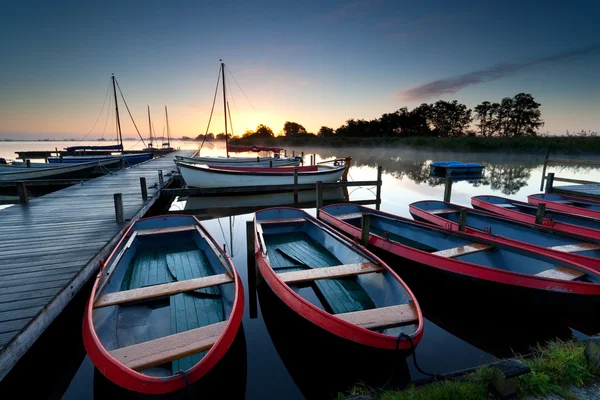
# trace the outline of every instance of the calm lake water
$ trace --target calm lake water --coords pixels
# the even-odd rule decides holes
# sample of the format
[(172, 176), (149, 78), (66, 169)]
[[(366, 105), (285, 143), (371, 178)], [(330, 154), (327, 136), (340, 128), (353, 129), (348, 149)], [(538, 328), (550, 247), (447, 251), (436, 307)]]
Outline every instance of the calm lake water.
[[(325, 340), (309, 332), (309, 327), (287, 325), (292, 316), (287, 316), (267, 289), (260, 288), (257, 318), (251, 320), (248, 282), (245, 223), (254, 216), (249, 210), (232, 210), (234, 205), (259, 208), (289, 202), (288, 198), (276, 198), (272, 196), (245, 196), (233, 202), (229, 199), (183, 199), (172, 204), (171, 210), (189, 210), (203, 208), (198, 214), (203, 223), (218, 241), (225, 243), (244, 282), (246, 294), (246, 308), (243, 323), (243, 337), (239, 342), (233, 364), (245, 366), (237, 371), (231, 382), (247, 399), (284, 398), (330, 398), (338, 391), (344, 391), (347, 387), (344, 377), (362, 378), (363, 369), (382, 378), (375, 385), (382, 385), (392, 373), (388, 365), (362, 365), (358, 356), (354, 363), (342, 361), (340, 353), (329, 353)], [(566, 321), (554, 319), (542, 313), (523, 315), (518, 310), (503, 308), (503, 299), (477, 298), (433, 277), (416, 275), (404, 276), (400, 265), (397, 270), (415, 292), (426, 317), (424, 336), (415, 351), (419, 365), (425, 371), (439, 374), (477, 366), (517, 352), (526, 352), (529, 346), (552, 337), (567, 337), (573, 332), (579, 336), (598, 332), (589, 323), (594, 321)], [(310, 154), (316, 154), (317, 161), (350, 155), (354, 161), (348, 179), (358, 181), (375, 180), (377, 165), (384, 166), (381, 210), (411, 218), (407, 204), (419, 200), (443, 198), (443, 181), (429, 177), (429, 162), (436, 161), (480, 162), (485, 165), (483, 178), (475, 181), (458, 181), (453, 183), (452, 202), (470, 207), (471, 195), (494, 194), (525, 201), (528, 195), (539, 191), (544, 155), (434, 152), (421, 149), (357, 148), (324, 148), (288, 147), (288, 154), (304, 152), (308, 164)], [(98, 385), (107, 384), (94, 376), (94, 368), (82, 349), (80, 341), (74, 339), (65, 355), (75, 367), (56, 372), (57, 378), (49, 381), (39, 394), (55, 398), (72, 399), (103, 397)], [(16, 150), (62, 148), (74, 142), (0, 142), (0, 157), (14, 159)], [(547, 170), (561, 177), (600, 181), (600, 169), (593, 167), (577, 167), (553, 164)], [(416, 370), (411, 357), (396, 366), (394, 385), (426, 377)], [(350, 200), (374, 199), (375, 187), (350, 187)], [(76, 313), (63, 326), (71, 332), (81, 332), (81, 315)], [(224, 155), (222, 147), (209, 147), (202, 151), (202, 155)], [(198, 143), (174, 141), (173, 146), (185, 149), (197, 149)], [(141, 143), (132, 142), (125, 148), (141, 148)], [(340, 194), (332, 191), (325, 198), (335, 199)], [(308, 212), (315, 216), (314, 206), (309, 206)], [(208, 211), (206, 207), (220, 207)], [(43, 365), (51, 367), (46, 359)]]

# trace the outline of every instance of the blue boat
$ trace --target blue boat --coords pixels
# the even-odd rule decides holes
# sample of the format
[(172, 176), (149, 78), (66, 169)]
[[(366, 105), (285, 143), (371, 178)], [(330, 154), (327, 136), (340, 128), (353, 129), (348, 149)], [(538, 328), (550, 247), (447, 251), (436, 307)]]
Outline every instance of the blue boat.
[(153, 158), (153, 153), (135, 153), (133, 154), (102, 155), (88, 155), (55, 157), (57, 156), (48, 157), (48, 163), (55, 164), (63, 163), (72, 164), (86, 163), (86, 162), (122, 159), (124, 167), (127, 167), (147, 161)]
[(440, 175), (444, 176), (455, 175), (474, 174), (472, 175), (482, 174), (483, 169), (483, 165), (479, 163), (464, 163), (457, 161), (452, 161), (444, 162), (438, 161), (430, 164), (430, 172), (435, 175)]

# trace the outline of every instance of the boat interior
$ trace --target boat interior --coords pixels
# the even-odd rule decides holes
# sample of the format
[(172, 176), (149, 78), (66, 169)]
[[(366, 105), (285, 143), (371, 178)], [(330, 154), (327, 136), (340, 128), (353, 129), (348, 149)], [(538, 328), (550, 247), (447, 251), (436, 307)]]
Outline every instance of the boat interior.
[(451, 258), (490, 268), (542, 277), (573, 281), (600, 283), (600, 275), (591, 273), (587, 270), (567, 263), (558, 264), (555, 259), (532, 252), (495, 244), (465, 236), (461, 233), (423, 224), (407, 219), (393, 216), (370, 209), (354, 205), (333, 205), (325, 207), (321, 210), (361, 230), (362, 218), (364, 214), (370, 214), (370, 233), (411, 248), (434, 254), (438, 256)]
[(529, 196), (541, 200), (546, 200), (550, 202), (563, 204), (566, 205), (591, 210), (600, 211), (600, 203), (592, 201), (587, 201), (584, 199), (579, 199), (571, 197), (564, 196), (557, 194), (538, 194)]
[(364, 328), (388, 335), (396, 336), (403, 332), (409, 335), (413, 334), (418, 327), (418, 316), (410, 295), (402, 283), (374, 260), (354, 247), (351, 242), (309, 219), (307, 214), (300, 210), (278, 208), (256, 212), (256, 225), (261, 251), (265, 252), (271, 267), (291, 290), (313, 305), (337, 317)]
[(129, 367), (150, 376), (171, 376), (181, 370), (186, 371), (200, 361), (219, 337), (231, 315), (235, 294), (233, 272), (223, 256), (192, 217), (182, 216), (170, 216), (166, 218), (153, 218), (137, 222), (132, 229), (129, 239), (123, 242), (112, 261), (105, 269), (95, 300), (93, 312), (93, 324), (102, 345), (116, 358)]

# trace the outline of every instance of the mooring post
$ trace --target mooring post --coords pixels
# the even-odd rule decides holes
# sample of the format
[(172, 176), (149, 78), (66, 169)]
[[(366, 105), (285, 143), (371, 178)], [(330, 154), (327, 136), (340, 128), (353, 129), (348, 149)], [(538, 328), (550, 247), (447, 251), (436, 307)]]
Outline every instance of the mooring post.
[(140, 183), (142, 198), (145, 202), (148, 198), (147, 187), (146, 182), (146, 178), (144, 177), (140, 177)]
[(124, 211), (122, 193), (115, 193), (114, 196), (114, 201), (116, 220), (117, 223), (123, 223), (124, 221)]
[(322, 181), (317, 181), (316, 184), (316, 207), (317, 211), (316, 212), (317, 218), (319, 218), (319, 211), (323, 206), (323, 200), (322, 185)]
[(370, 230), (370, 214), (366, 213), (362, 215), (361, 222), (361, 243), (363, 246), (367, 246), (369, 242)]
[(19, 200), (20, 204), (26, 205), (30, 203), (29, 202), (26, 184), (26, 183), (22, 181), (16, 183)]
[(461, 209), (459, 215), (459, 231), (465, 231), (467, 213), (465, 209)]
[(377, 169), (377, 176), (376, 197), (376, 210), (380, 210), (381, 200), (382, 179), (382, 166), (378, 166)]
[(310, 164), (311, 166), (314, 165), (313, 156), (311, 153), (310, 158)]
[(302, 156), (301, 164), (304, 165), (304, 152), (301, 152), (301, 158)]
[(59, 156), (60, 162), (61, 163), (63, 163), (63, 156), (62, 152)]
[(284, 157), (287, 157), (287, 151), (288, 150), (284, 149)]
[(295, 157), (295, 151), (292, 151), (292, 157)]
[(551, 193), (553, 189), (554, 173), (548, 173), (546, 178), (546, 182), (545, 193)]
[(273, 162), (271, 159), (269, 162), (269, 167), (272, 168), (273, 166)]
[(26, 161), (26, 167), (29, 168), (31, 167), (31, 161), (32, 160), (28, 159)]
[(158, 175), (159, 183), (160, 187), (162, 187), (164, 183), (163, 172), (162, 170), (158, 170)]
[(249, 298), (250, 318), (253, 319), (257, 318), (257, 308), (256, 285), (256, 263), (254, 255), (255, 244), (254, 227), (253, 219), (246, 222), (247, 260), (247, 274), (249, 289)]
[(451, 201), (452, 183), (452, 178), (448, 176), (447, 178), (446, 176), (444, 195), (444, 202), (449, 202)]
[(545, 203), (541, 203), (537, 205), (535, 224), (542, 224), (545, 216), (546, 209), (546, 205)]
[(297, 205), (298, 203), (298, 187), (297, 189), (298, 181), (298, 169), (296, 166), (294, 169), (294, 205)]
[(260, 161), (260, 157), (258, 156), (257, 155), (256, 159), (257, 165)]
[(546, 169), (548, 161), (550, 151), (550, 147), (548, 147), (544, 162), (543, 166), (541, 182), (540, 190), (541, 192), (544, 188), (544, 184)]

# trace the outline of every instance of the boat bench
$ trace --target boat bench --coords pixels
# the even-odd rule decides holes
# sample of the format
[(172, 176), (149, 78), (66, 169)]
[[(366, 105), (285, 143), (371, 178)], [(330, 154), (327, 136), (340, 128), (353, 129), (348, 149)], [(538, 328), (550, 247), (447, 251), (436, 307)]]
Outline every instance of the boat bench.
[(169, 283), (161, 284), (107, 294), (99, 296), (94, 304), (94, 308), (97, 308), (126, 303), (157, 298), (174, 295), (180, 293), (186, 292), (233, 282), (233, 278), (226, 274), (219, 274), (210, 276)]
[(299, 283), (323, 279), (333, 279), (356, 275), (384, 271), (384, 268), (371, 262), (363, 262), (365, 263), (347, 264), (336, 266), (320, 268), (315, 268), (306, 270), (280, 273), (278, 276), (282, 281), (288, 284)]
[(351, 219), (362, 218), (362, 216), (366, 213), (361, 212), (357, 212), (355, 213), (351, 213), (336, 215), (333, 216), (336, 218), (342, 220), (347, 220)]
[(162, 228), (158, 228), (142, 230), (136, 230), (138, 236), (147, 236), (152, 235), (163, 234), (183, 232), (192, 231), (196, 229), (196, 225), (182, 225), (184, 226), (179, 226)]
[(137, 344), (117, 349), (110, 352), (112, 356), (129, 368), (136, 370), (142, 370), (156, 366), (207, 350), (211, 348), (220, 336), (227, 324), (227, 321), (217, 323), (205, 326)]
[(585, 251), (600, 250), (600, 244), (593, 243), (589, 242), (584, 242), (580, 243), (566, 245), (562, 245), (550, 247), (548, 249), (560, 251), (569, 253)]
[(460, 210), (452, 208), (445, 208), (441, 209), (425, 210), (423, 210), (431, 214), (435, 214), (433, 215), (440, 214), (455, 213), (459, 213), (460, 211)]
[(535, 276), (540, 277), (550, 278), (571, 281), (575, 280), (582, 277), (586, 275), (586, 272), (581, 271), (567, 267), (563, 266), (558, 266), (558, 267), (535, 274)]
[(366, 329), (383, 329), (389, 327), (393, 327), (418, 323), (418, 314), (413, 303), (410, 304), (405, 304), (358, 311), (338, 314), (335, 314), (336, 317), (348, 322)]
[(453, 258), (460, 256), (466, 255), (488, 250), (493, 249), (493, 246), (482, 243), (473, 243), (466, 245), (457, 247), (438, 251), (431, 253), (432, 254), (444, 257)]
[(259, 224), (272, 224), (285, 223), (304, 222), (308, 220), (305, 218), (280, 218), (282, 219), (264, 220), (257, 220), (258, 225)]

